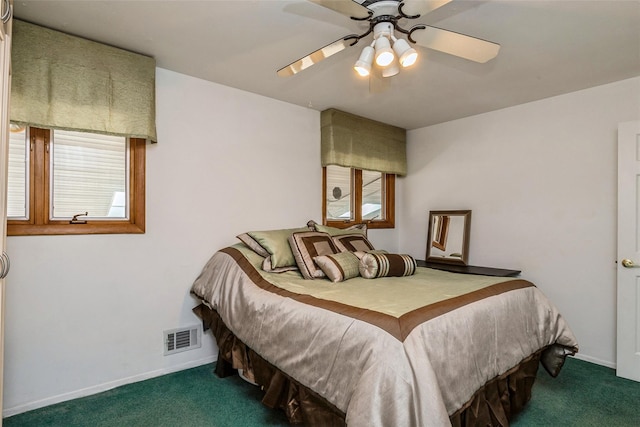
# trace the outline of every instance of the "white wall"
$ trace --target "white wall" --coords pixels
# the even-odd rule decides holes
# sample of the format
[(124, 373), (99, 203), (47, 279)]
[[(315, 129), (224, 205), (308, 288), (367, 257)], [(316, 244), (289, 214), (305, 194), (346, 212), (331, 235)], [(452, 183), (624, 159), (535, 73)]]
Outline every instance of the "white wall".
[(199, 320), (191, 311), (197, 301), (189, 295), (190, 286), (213, 251), (236, 242), (235, 235), (247, 230), (301, 226), (310, 219), (321, 220), (320, 116), (318, 112), (160, 69), (157, 73), (157, 126), (159, 143), (147, 147), (147, 232), (137, 235), (8, 237), (7, 251), (11, 254), (12, 268), (6, 283), (6, 313), (4, 399), (5, 416), (214, 360), (217, 355), (211, 335), (207, 332), (201, 349), (163, 357), (162, 330), (197, 324)]
[(469, 264), (521, 269), (523, 278), (533, 281), (559, 308), (568, 321), (580, 343), (580, 358), (609, 366), (615, 365), (616, 282), (617, 123), (640, 119), (640, 77), (412, 131), (408, 135), (408, 177), (399, 180), (403, 196), (399, 213), (401, 249), (423, 259), (425, 251), (429, 210), (452, 209), (472, 209)]
[[(163, 357), (162, 330), (199, 323), (190, 310), (196, 303), (188, 288), (214, 250), (236, 242), (234, 236), (242, 231), (296, 226), (321, 216), (321, 183), (318, 112), (159, 69), (157, 77), (157, 116), (159, 144), (147, 146), (147, 233), (137, 235), (9, 237), (7, 245), (13, 263), (6, 290), (4, 416), (97, 392), (122, 384), (213, 361), (217, 352), (210, 334), (205, 334), (203, 348)], [(397, 180), (396, 230), (371, 230), (370, 237), (376, 247), (424, 257), (429, 209), (472, 209), (471, 264), (523, 269), (523, 277), (534, 281), (562, 310), (579, 338), (583, 357), (606, 365), (615, 361), (615, 271), (616, 123), (640, 118), (640, 77), (555, 98), (409, 132), (409, 176)]]

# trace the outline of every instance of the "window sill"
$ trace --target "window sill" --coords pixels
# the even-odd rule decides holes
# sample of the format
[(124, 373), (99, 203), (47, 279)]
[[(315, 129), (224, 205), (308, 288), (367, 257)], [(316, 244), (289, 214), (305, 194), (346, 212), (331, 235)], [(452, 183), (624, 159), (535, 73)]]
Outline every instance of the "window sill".
[(145, 233), (144, 225), (141, 226), (137, 224), (127, 223), (95, 223), (79, 224), (57, 223), (43, 225), (25, 224), (7, 224), (7, 235), (10, 236), (51, 235), (74, 235), (97, 234), (141, 234)]

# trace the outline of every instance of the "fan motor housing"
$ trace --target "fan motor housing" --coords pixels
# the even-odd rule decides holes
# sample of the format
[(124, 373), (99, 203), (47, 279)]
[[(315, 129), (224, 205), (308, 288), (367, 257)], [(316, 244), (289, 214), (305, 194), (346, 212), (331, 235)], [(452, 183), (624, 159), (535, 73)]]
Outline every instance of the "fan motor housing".
[(391, 39), (391, 35), (394, 29), (394, 25), (389, 21), (382, 21), (374, 25), (373, 31), (374, 35), (374, 39), (384, 36)]
[(366, 7), (372, 11), (372, 17), (375, 18), (380, 16), (387, 15), (394, 16), (398, 14), (398, 9), (399, 1), (391, 0), (383, 0), (379, 1), (374, 1), (367, 5), (368, 1), (361, 4)]

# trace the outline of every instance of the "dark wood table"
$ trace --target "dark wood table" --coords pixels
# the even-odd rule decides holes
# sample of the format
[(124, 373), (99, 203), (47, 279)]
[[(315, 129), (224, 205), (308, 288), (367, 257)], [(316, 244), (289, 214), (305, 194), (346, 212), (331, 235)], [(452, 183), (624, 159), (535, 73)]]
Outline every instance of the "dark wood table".
[(521, 272), (520, 270), (514, 270), (497, 268), (457, 264), (430, 262), (422, 260), (416, 260), (417, 266), (458, 273), (467, 274), (471, 274), (504, 277), (517, 277)]

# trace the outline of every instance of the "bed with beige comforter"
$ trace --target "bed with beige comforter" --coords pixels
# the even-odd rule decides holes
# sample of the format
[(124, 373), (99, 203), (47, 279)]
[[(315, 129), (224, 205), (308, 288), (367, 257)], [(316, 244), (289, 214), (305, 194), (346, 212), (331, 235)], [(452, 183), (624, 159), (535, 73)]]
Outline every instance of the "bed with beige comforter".
[[(460, 411), (475, 410), (480, 394), (487, 394), (487, 385), (502, 379), (496, 386), (499, 400), (504, 400), (510, 386), (509, 374), (533, 358), (537, 370), (538, 357), (552, 374), (557, 374), (566, 355), (577, 352), (576, 339), (555, 306), (529, 281), (518, 279), (457, 274), (419, 267), (414, 275), (406, 277), (387, 277), (370, 280), (359, 277), (339, 283), (322, 280), (306, 280), (296, 271), (276, 274), (261, 271), (262, 258), (240, 243), (217, 252), (209, 261), (193, 285), (192, 292), (216, 314), (233, 336), (290, 379), (308, 389), (342, 414), (348, 426), (446, 426), (460, 422)], [(508, 421), (490, 401), (487, 406), (494, 423), (506, 425)]]

